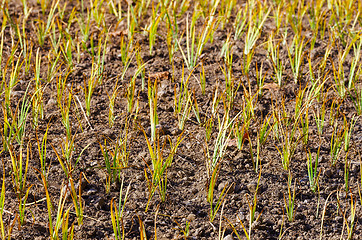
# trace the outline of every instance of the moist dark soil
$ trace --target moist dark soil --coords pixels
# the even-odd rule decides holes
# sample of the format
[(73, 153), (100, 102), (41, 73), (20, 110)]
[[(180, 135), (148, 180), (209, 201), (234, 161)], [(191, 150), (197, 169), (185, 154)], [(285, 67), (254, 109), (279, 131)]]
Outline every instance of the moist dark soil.
[[(244, 36), (233, 42), (232, 70), (235, 94), (231, 107), (226, 106), (228, 100), (225, 89), (224, 60), (220, 53), (229, 33), (233, 33), (234, 11), (229, 22), (224, 27), (220, 25), (213, 35), (213, 41), (206, 44), (198, 62), (203, 64), (206, 80), (206, 88), (203, 94), (199, 82), (201, 65), (196, 67), (189, 80), (189, 89), (198, 105), (200, 113), (200, 124), (192, 109), (183, 130), (179, 130), (179, 120), (175, 113), (174, 99), (183, 78), (183, 68), (186, 79), (191, 72), (186, 67), (181, 52), (177, 50), (171, 65), (166, 42), (166, 25), (161, 20), (153, 50), (150, 55), (148, 36), (143, 30), (152, 14), (150, 10), (141, 20), (134, 36), (142, 60), (146, 65), (143, 91), (141, 75), (137, 76), (135, 89), (135, 107), (131, 115), (127, 109), (127, 88), (138, 67), (136, 59), (132, 60), (123, 78), (124, 64), (121, 59), (120, 40), (127, 25), (127, 18), (120, 21), (108, 11), (104, 11), (106, 28), (110, 31), (105, 57), (104, 71), (101, 83), (97, 84), (91, 98), (90, 116), (86, 117), (85, 108), (84, 83), (91, 77), (92, 59), (85, 50), (78, 60), (76, 45), (72, 50), (74, 66), (70, 70), (61, 54), (57, 77), (47, 82), (48, 55), (52, 47), (48, 36), (43, 46), (39, 45), (35, 29), (40, 20), (46, 21), (47, 14), (43, 15), (40, 5), (34, 1), (27, 4), (32, 10), (25, 23), (25, 31), (32, 50), (31, 66), (35, 66), (35, 58), (38, 48), (41, 58), (42, 98), (44, 114), (35, 127), (31, 118), (32, 106), (26, 122), (26, 133), (22, 146), (15, 138), (11, 141), (14, 157), (22, 156), (25, 163), (28, 145), (29, 155), (26, 189), (30, 187), (25, 213), (25, 223), (19, 226), (19, 202), (15, 188), (10, 152), (4, 148), (1, 154), (4, 167), (0, 172), (5, 172), (5, 201), (3, 219), (6, 228), (12, 227), (11, 239), (49, 239), (50, 232), (46, 195), (40, 172), (41, 167), (38, 147), (47, 130), (47, 151), (46, 158), (48, 191), (53, 203), (53, 223), (56, 217), (61, 189), (70, 185), (56, 153), (64, 160), (61, 154), (66, 142), (66, 133), (57, 99), (57, 79), (67, 77), (66, 92), (72, 91), (70, 118), (71, 132), (74, 137), (73, 170), (70, 175), (80, 189), (84, 214), (83, 225), (78, 224), (72, 200), (68, 193), (64, 209), (70, 209), (69, 226), (74, 223), (74, 239), (114, 239), (111, 217), (111, 202), (118, 204), (123, 179), (123, 200), (127, 187), (130, 189), (123, 213), (123, 223), (126, 239), (139, 239), (143, 228), (148, 239), (237, 239), (235, 231), (244, 239), (242, 224), (249, 230), (250, 208), (256, 199), (255, 215), (257, 219), (252, 226), (251, 239), (319, 239), (337, 239), (347, 237), (347, 229), (351, 224), (351, 203), (357, 204), (353, 239), (362, 239), (361, 210), (361, 200), (358, 190), (361, 175), (359, 148), (361, 144), (362, 123), (359, 118), (352, 132), (351, 147), (347, 157), (344, 151), (333, 165), (330, 153), (333, 128), (331, 124), (331, 110), (338, 103), (339, 113), (335, 120), (342, 129), (345, 120), (350, 122), (356, 111), (350, 98), (340, 99), (333, 88), (332, 61), (337, 59), (339, 46), (335, 46), (326, 65), (327, 80), (323, 89), (325, 102), (326, 116), (323, 134), (319, 136), (313, 112), (322, 108), (323, 101), (315, 100), (309, 111), (309, 138), (307, 143), (302, 142), (301, 127), (293, 140), (297, 145), (288, 170), (284, 170), (278, 148), (283, 147), (272, 130), (260, 153), (260, 169), (255, 172), (252, 158), (256, 159), (257, 135), (261, 123), (273, 114), (274, 109), (283, 110), (290, 116), (294, 116), (296, 96), (299, 90), (311, 86), (306, 55), (301, 66), (303, 70), (298, 82), (294, 83), (286, 46), (281, 45), (281, 59), (285, 66), (281, 88), (273, 84), (273, 69), (264, 43), (275, 28), (274, 19), (268, 18), (256, 46), (249, 73), (243, 74), (244, 54)], [(219, 129), (218, 124), (222, 121), (226, 108), (230, 108), (230, 120), (236, 116), (235, 123), (242, 120), (240, 115), (249, 93), (254, 97), (254, 114), (241, 149), (237, 148), (235, 131), (230, 135), (223, 159), (220, 164), (214, 192), (214, 207), (224, 189), (228, 189), (213, 222), (210, 221), (210, 205), (206, 199), (210, 179), (206, 169), (207, 155), (212, 156)], [(147, 92), (148, 80), (158, 82), (157, 110), (158, 120), (157, 131), (164, 158), (170, 154), (170, 139), (174, 144), (179, 137), (183, 137), (171, 164), (167, 170), (167, 184), (166, 199), (162, 202), (158, 189), (150, 199), (149, 187), (152, 165), (145, 135), (150, 138), (150, 111)], [(127, 141), (128, 166), (119, 171), (119, 176), (115, 181), (110, 180), (101, 146), (106, 145), (111, 151), (119, 139)], [(14, 113), (25, 95), (31, 97), (34, 92), (34, 67), (26, 72), (23, 64), (11, 96), (11, 108)], [(320, 145), (320, 155), (318, 168), (319, 180), (318, 188), (314, 193), (310, 187), (308, 177), (306, 152), (310, 150), (314, 159)], [(4, 70), (12, 49), (12, 44), (17, 44), (18, 39), (8, 20), (4, 33), (3, 59), (0, 67)], [(318, 66), (328, 43), (328, 29), (325, 36), (318, 38), (310, 56), (312, 66)], [(22, 4), (11, 0), (6, 8), (14, 23), (22, 23)], [(290, 187), (295, 196), (293, 219), (288, 220), (286, 209), (288, 198), (288, 176), (292, 177)], [(71, 1), (66, 4), (64, 20), (58, 22), (65, 27), (73, 9), (81, 13), (81, 5), (76, 1)], [(110, 98), (117, 84), (119, 90), (114, 106), (114, 126), (109, 125), (109, 112)], [(259, 96), (257, 82), (257, 69), (264, 72), (266, 86)], [(96, 43), (99, 39), (102, 31), (92, 20), (90, 32)], [(74, 40), (80, 31), (78, 25), (74, 19), (69, 34)], [(349, 186), (347, 192), (345, 185), (345, 158), (349, 164)], [(179, 35), (185, 30), (186, 12), (179, 22)], [(213, 122), (211, 137), (207, 141), (205, 126)], [(215, 113), (213, 112), (214, 96), (222, 96)], [(288, 26), (286, 41), (291, 43), (294, 33)], [(310, 35), (306, 20), (303, 33), (307, 42)], [(20, 44), (14, 60), (21, 59)], [(2, 120), (6, 110), (3, 102)], [(202, 17), (197, 26), (202, 29)], [(126, 2), (123, 7), (126, 16), (127, 7)], [(11, 63), (7, 68), (8, 73), (12, 67)], [(1, 124), (4, 135), (5, 124)], [(183, 232), (189, 228), (188, 236)], [(311, 48), (308, 41), (306, 49)], [(91, 49), (90, 40), (87, 47)], [(191, 15), (192, 6), (188, 11)]]

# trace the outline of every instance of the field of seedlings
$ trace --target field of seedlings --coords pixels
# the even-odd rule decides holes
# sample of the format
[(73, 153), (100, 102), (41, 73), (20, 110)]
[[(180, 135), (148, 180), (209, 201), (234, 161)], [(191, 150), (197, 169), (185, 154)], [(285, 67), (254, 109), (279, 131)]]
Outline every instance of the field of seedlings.
[(362, 239), (362, 64), (362, 2), (353, 0), (17, 0), (0, 0), (0, 94), (1, 98), (0, 123), (1, 140), (0, 151), (0, 235), (2, 240), (81, 239), (160, 239), (222, 239)]

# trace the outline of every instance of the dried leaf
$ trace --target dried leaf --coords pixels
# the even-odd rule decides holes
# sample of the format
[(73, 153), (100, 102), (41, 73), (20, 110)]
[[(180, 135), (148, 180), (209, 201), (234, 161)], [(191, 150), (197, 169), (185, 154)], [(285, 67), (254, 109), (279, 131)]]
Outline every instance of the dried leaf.
[(157, 79), (162, 81), (163, 80), (168, 80), (170, 76), (170, 73), (167, 71), (163, 71), (165, 72), (160, 72), (154, 73), (149, 75), (149, 79), (152, 80), (153, 80)]

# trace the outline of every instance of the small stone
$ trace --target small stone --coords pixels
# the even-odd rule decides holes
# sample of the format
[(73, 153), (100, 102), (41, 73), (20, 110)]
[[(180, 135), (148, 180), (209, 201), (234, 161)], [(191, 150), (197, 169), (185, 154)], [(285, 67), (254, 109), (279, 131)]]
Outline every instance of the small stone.
[(101, 208), (102, 210), (105, 204), (105, 201), (103, 197), (99, 197), (96, 201), (95, 203), (95, 207), (100, 210)]
[(232, 185), (226, 181), (223, 182), (218, 185), (218, 190), (219, 192), (224, 191), (222, 190), (226, 187), (225, 191), (226, 190), (227, 192), (225, 193), (230, 193), (234, 192), (235, 188), (235, 184), (232, 184)]
[(196, 215), (191, 213), (191, 214), (188, 215), (186, 219), (188, 219), (186, 220), (190, 222), (195, 220), (196, 219)]
[(334, 220), (337, 222), (342, 223), (343, 222), (343, 218), (340, 216), (336, 216)]
[(111, 136), (113, 133), (114, 132), (110, 129), (108, 128), (106, 129), (101, 133), (106, 136)]
[(247, 187), (251, 194), (252, 192), (254, 194), (256, 192), (257, 186), (257, 182), (252, 182), (248, 184)]
[(89, 189), (86, 193), (86, 195), (94, 195), (99, 191), (97, 190), (98, 189), (93, 188)]
[(179, 129), (179, 128), (175, 128), (171, 130), (171, 135), (177, 135), (181, 134), (182, 130)]
[(47, 105), (48, 109), (50, 107), (56, 106), (57, 105), (57, 101), (54, 99), (52, 98), (48, 100)]
[(283, 224), (283, 220), (279, 220), (278, 222), (278, 226), (281, 226)]
[(172, 106), (167, 106), (165, 109), (166, 112), (173, 112), (174, 110)]
[(225, 240), (233, 240), (234, 239), (231, 234), (230, 234), (226, 236), (222, 239)]
[(325, 171), (324, 174), (326, 177), (330, 178), (332, 175), (332, 171), (329, 169)]

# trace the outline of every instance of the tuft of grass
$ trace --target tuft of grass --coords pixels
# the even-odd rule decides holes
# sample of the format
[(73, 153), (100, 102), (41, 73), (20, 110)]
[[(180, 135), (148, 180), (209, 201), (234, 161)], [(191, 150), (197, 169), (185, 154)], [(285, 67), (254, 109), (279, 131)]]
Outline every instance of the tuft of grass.
[[(180, 144), (185, 137), (182, 136), (183, 132), (177, 137), (176, 142), (173, 142), (168, 136), (163, 143), (161, 147), (160, 142), (160, 136), (158, 132), (156, 132), (156, 137), (155, 141), (151, 142), (148, 138), (146, 133), (142, 127), (141, 129), (144, 134), (146, 142), (149, 152), (152, 165), (150, 166), (146, 162), (147, 169), (144, 170), (146, 179), (147, 179), (149, 192), (149, 197), (147, 205), (145, 211), (147, 212), (150, 202), (156, 191), (158, 190), (161, 201), (164, 202), (166, 201), (167, 179), (167, 171), (169, 167), (171, 167), (173, 159), (175, 155)], [(164, 158), (164, 149), (166, 145), (167, 139), (170, 147), (170, 151), (167, 157), (168, 158)], [(150, 178), (148, 177), (147, 170), (150, 172), (151, 176)]]
[(129, 184), (127, 188), (122, 203), (122, 200), (124, 179), (123, 177), (121, 184), (119, 196), (119, 200), (118, 207), (117, 206), (114, 197), (111, 201), (111, 206), (110, 204), (111, 212), (111, 218), (113, 230), (115, 236), (115, 240), (121, 240), (125, 239), (125, 232), (123, 218), (123, 214), (127, 200), (128, 200), (128, 196), (131, 185), (131, 183)]
[(295, 204), (295, 198), (296, 184), (296, 180), (294, 180), (294, 186), (292, 191), (292, 177), (290, 172), (289, 171), (287, 183), (288, 191), (288, 197), (287, 201), (284, 194), (284, 200), (286, 212), (288, 219), (291, 223), (294, 219), (295, 215), (295, 209), (296, 211)]

